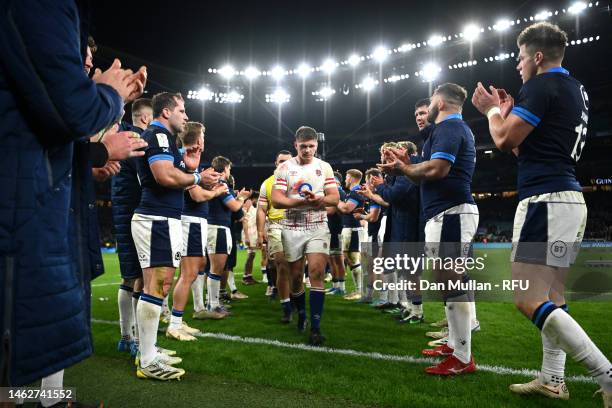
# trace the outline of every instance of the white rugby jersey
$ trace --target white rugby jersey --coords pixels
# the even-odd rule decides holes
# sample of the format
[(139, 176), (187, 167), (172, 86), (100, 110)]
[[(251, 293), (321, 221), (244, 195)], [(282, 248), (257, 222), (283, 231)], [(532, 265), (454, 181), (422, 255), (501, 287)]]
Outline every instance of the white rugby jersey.
[[(313, 158), (311, 163), (302, 165), (298, 162), (298, 158), (295, 157), (290, 160), (282, 164), (275, 172), (274, 189), (285, 191), (289, 198), (303, 198), (302, 192), (308, 190), (312, 192), (317, 196), (325, 196), (324, 189), (337, 186), (334, 177), (332, 168), (328, 163), (317, 158)], [(286, 209), (285, 218), (280, 222), (285, 228), (296, 230), (305, 230), (321, 228), (327, 228), (327, 216), (325, 210), (318, 210), (306, 208)]]

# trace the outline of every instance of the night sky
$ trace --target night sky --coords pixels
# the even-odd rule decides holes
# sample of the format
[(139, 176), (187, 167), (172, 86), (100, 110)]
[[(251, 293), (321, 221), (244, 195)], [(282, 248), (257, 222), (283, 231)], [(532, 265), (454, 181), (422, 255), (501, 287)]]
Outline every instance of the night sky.
[[(281, 2), (277, 1), (237, 2), (177, 1), (119, 2), (115, 1), (93, 2), (93, 34), (100, 47), (95, 63), (104, 68), (117, 56), (125, 65), (135, 68), (143, 64), (149, 68), (148, 96), (162, 90), (186, 92), (206, 85), (216, 93), (236, 89), (245, 95), (244, 102), (236, 105), (206, 103), (204, 110), (200, 101), (186, 100), (190, 119), (205, 121), (208, 141), (218, 145), (248, 142), (272, 147), (288, 145), (297, 126), (306, 124), (326, 133), (330, 148), (341, 149), (348, 143), (401, 134), (409, 136), (416, 133), (412, 107), (417, 99), (428, 96), (430, 86), (413, 75), (428, 61), (435, 61), (444, 69), (435, 83), (455, 82), (465, 86), (471, 94), (478, 79), (505, 88), (516, 97), (521, 82), (513, 60), (485, 64), (482, 59), (504, 52), (516, 52), (516, 36), (525, 23), (502, 34), (486, 29), (502, 17), (514, 19), (532, 16), (545, 9), (555, 11), (569, 6), (572, 2), (444, 1), (335, 1)], [(400, 44), (428, 40), (432, 34), (456, 34), (470, 21), (486, 27), (480, 39), (471, 48), (466, 41), (452, 40), (435, 49), (428, 47), (390, 56), (382, 66), (372, 62), (361, 63), (356, 69), (341, 67), (329, 78), (329, 85), (338, 92), (326, 103), (316, 102), (311, 93), (327, 82), (327, 75), (315, 72), (303, 83), (297, 76), (287, 77), (280, 83), (291, 95), (291, 102), (282, 106), (280, 117), (278, 105), (264, 103), (264, 95), (275, 87), (273, 79), (260, 77), (251, 85), (243, 78), (234, 78), (230, 83), (206, 71), (212, 67), (218, 68), (229, 62), (239, 70), (253, 64), (263, 71), (277, 64), (293, 70), (302, 61), (318, 66), (327, 56), (342, 61), (352, 53), (369, 54), (378, 44), (397, 48)], [(605, 0), (598, 6), (588, 9), (578, 18), (565, 14), (552, 17), (550, 21), (559, 23), (571, 39), (601, 35), (601, 39), (585, 45), (568, 47), (564, 66), (588, 88), (593, 104), (592, 111), (609, 111), (612, 23)], [(353, 87), (368, 74), (379, 80), (394, 74), (409, 73), (410, 78), (393, 84), (381, 84), (368, 94)], [(473, 59), (478, 61), (477, 66), (448, 71), (448, 65)], [(468, 101), (463, 115), (470, 121), (480, 117)]]

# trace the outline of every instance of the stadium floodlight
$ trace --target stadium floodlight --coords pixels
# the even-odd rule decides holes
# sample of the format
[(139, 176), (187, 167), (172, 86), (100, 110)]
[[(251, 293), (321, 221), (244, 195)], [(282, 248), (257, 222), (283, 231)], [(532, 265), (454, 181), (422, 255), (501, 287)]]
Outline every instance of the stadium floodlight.
[(568, 9), (568, 13), (569, 12), (572, 14), (576, 15), (580, 13), (587, 8), (587, 4), (583, 2), (579, 1), (576, 1), (578, 2), (574, 2)]
[(511, 21), (507, 19), (500, 19), (494, 24), (493, 28), (494, 30), (502, 32), (507, 30), (511, 25)]
[(481, 32), (481, 28), (474, 24), (469, 24), (464, 28), (463, 33), (462, 31), (463, 36), (466, 40), (471, 42), (476, 40), (480, 34)]
[(361, 83), (361, 88), (365, 90), (364, 91), (368, 92), (372, 90), (376, 85), (378, 81), (374, 80), (373, 78), (368, 76), (369, 77), (365, 77)]
[(336, 93), (336, 91), (327, 86), (325, 87), (324, 87), (319, 90), (319, 94), (321, 97), (321, 98), (325, 100), (329, 99), (332, 95)]
[(428, 44), (433, 47), (437, 47), (438, 46), (443, 42), (444, 42), (445, 38), (439, 35), (432, 35), (428, 41)]
[(290, 94), (288, 94), (285, 90), (281, 88), (276, 88), (272, 94), (266, 94), (265, 99), (266, 97), (266, 102), (271, 103), (275, 103), (280, 105), (284, 103), (286, 103), (290, 101)]
[(323, 62), (321, 66), (321, 70), (328, 74), (331, 74), (336, 68), (337, 64), (333, 59), (329, 58)]
[(284, 68), (278, 65), (277, 65), (270, 71), (270, 75), (277, 81), (281, 79), (285, 76), (285, 72)]
[(305, 78), (308, 77), (311, 71), (311, 67), (307, 64), (305, 63), (301, 63), (295, 71), (301, 78)]
[(236, 72), (234, 68), (230, 65), (225, 65), (217, 71), (223, 78), (228, 79), (232, 78), (235, 74)]
[(534, 16), (534, 18), (536, 21), (547, 20), (552, 14), (550, 11), (544, 10)]
[(353, 55), (349, 56), (348, 61), (347, 59), (348, 64), (354, 67), (358, 65), (360, 63), (361, 59), (357, 54), (351, 54)]
[(221, 100), (222, 103), (227, 103), (232, 104), (241, 103), (244, 96), (235, 91), (230, 91), (229, 93), (225, 94)]
[(253, 80), (259, 76), (261, 75), (261, 73), (257, 68), (253, 66), (250, 66), (246, 68), (244, 72), (245, 77), (249, 80)]
[(421, 74), (426, 82), (431, 82), (435, 81), (438, 77), (441, 71), (441, 67), (434, 63), (427, 63), (423, 68)]
[(372, 54), (373, 60), (374, 58), (377, 62), (381, 63), (386, 60), (389, 54), (389, 50), (386, 47), (382, 46), (378, 46), (373, 50)]

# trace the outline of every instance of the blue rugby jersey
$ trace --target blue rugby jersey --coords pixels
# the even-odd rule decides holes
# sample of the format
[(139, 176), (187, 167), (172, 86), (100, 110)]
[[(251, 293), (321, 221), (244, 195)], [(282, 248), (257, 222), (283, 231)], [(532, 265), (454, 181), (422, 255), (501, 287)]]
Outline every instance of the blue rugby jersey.
[[(199, 202), (194, 201), (191, 196), (189, 191), (184, 191), (184, 203), (182, 215), (191, 216), (203, 218), (207, 219), (209, 212), (209, 201)], [(198, 168), (198, 172), (200, 172), (208, 166), (201, 164)]]
[[(209, 210), (207, 219), (209, 225), (213, 225), (231, 227), (232, 211), (227, 207), (226, 203), (236, 198), (236, 194), (232, 188), (228, 186), (229, 190), (228, 192), (209, 201)], [(220, 182), (227, 184), (226, 180), (220, 180)]]
[(164, 187), (158, 184), (151, 171), (151, 164), (159, 160), (164, 160), (172, 162), (175, 168), (186, 171), (181, 152), (176, 143), (176, 137), (161, 123), (153, 120), (147, 130), (143, 132), (141, 136), (149, 145), (145, 148), (145, 156), (140, 158), (137, 163), (138, 174), (142, 187), (142, 194), (140, 203), (134, 212), (140, 214), (161, 216), (180, 219), (183, 208), (183, 189), (175, 189)]
[(520, 200), (535, 195), (563, 191), (581, 191), (581, 187), (576, 178), (575, 168), (583, 149), (586, 140), (589, 105), (588, 96), (582, 84), (570, 75), (568, 71), (559, 66), (534, 77), (523, 84), (512, 112), (534, 127), (532, 131), (519, 146), (517, 186)]
[[(355, 209), (364, 208), (364, 199), (356, 192), (361, 188), (358, 184), (348, 192), (343, 200), (345, 202), (351, 202), (356, 205)], [(361, 227), (360, 221), (355, 219), (352, 212), (350, 214), (341, 214), (343, 228), (357, 228)]]
[(424, 180), (421, 184), (421, 203), (426, 220), (454, 206), (466, 203), (475, 204), (471, 192), (471, 184), (476, 162), (476, 154), (474, 136), (470, 129), (463, 120), (461, 114), (451, 114), (440, 123), (432, 125), (430, 135), (426, 140), (423, 147), (423, 160), (442, 159), (451, 162), (451, 168), (447, 176), (441, 179), (428, 181)]

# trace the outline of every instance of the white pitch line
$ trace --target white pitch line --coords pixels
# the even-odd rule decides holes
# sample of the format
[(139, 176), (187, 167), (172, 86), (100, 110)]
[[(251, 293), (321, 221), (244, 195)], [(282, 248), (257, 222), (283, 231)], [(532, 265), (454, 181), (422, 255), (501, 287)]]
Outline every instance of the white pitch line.
[[(369, 359), (409, 363), (411, 364), (428, 365), (437, 363), (439, 360), (433, 358), (406, 356), (408, 355), (392, 355), (375, 352), (365, 352), (349, 349), (339, 349), (327, 347), (316, 347), (304, 344), (296, 343), (288, 343), (276, 340), (249, 337), (245, 337), (220, 333), (200, 333), (195, 334), (196, 337), (208, 338), (249, 344), (266, 345), (276, 347), (294, 349), (304, 351), (332, 354), (346, 355), (356, 357), (364, 357)], [(477, 364), (477, 369), (480, 371), (488, 372), (500, 375), (519, 375), (529, 377), (534, 377), (538, 375), (538, 371), (531, 369), (518, 369), (501, 366), (493, 366), (482, 364)], [(569, 376), (564, 379), (570, 382), (594, 383), (592, 377), (581, 375)], [(112, 321), (96, 319), (90, 319), (94, 323), (118, 325), (119, 321)]]
[(121, 285), (121, 282), (115, 282), (111, 283), (107, 283), (91, 284), (91, 287), (102, 287), (104, 286)]

